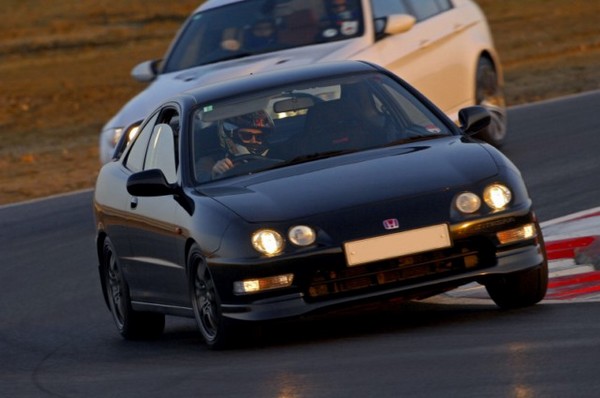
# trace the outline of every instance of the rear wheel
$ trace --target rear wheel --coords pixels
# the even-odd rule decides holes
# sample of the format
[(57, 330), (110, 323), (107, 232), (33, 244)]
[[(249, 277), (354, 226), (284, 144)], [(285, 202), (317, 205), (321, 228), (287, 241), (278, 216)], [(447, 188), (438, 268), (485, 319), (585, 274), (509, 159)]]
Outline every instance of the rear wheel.
[(547, 291), (548, 279), (548, 267), (546, 261), (543, 264), (533, 269), (526, 270), (496, 278), (486, 283), (486, 290), (494, 302), (503, 309), (508, 309), (519, 308), (534, 305), (543, 299)]
[(499, 82), (496, 70), (491, 60), (487, 58), (480, 58), (478, 63), (476, 81), (476, 98), (477, 104), (487, 108), (491, 115), (491, 121), (488, 127), (487, 127), (477, 134), (477, 137), (499, 148), (504, 143), (507, 133), (507, 118), (504, 94)]
[(148, 312), (144, 312), (134, 311), (131, 306), (131, 301), (128, 287), (119, 264), (113, 245), (109, 238), (106, 238), (103, 247), (103, 268), (104, 284), (109, 307), (118, 330), (121, 335), (127, 339), (142, 339), (155, 338), (161, 335), (164, 329), (165, 322), (165, 318), (164, 314)]

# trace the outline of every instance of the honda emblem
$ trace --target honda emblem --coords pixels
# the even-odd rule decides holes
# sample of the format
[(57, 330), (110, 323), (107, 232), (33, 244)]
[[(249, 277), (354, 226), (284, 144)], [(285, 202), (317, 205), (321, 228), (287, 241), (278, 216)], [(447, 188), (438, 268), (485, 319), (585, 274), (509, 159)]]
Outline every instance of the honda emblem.
[(399, 227), (399, 223), (397, 219), (393, 218), (391, 219), (387, 219), (383, 221), (383, 225), (386, 230), (398, 229)]

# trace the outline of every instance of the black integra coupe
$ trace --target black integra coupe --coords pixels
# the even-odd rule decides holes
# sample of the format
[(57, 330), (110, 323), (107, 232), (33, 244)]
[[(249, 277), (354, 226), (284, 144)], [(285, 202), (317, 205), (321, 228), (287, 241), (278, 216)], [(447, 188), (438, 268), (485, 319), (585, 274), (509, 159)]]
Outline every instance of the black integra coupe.
[(100, 170), (94, 196), (100, 278), (104, 296), (121, 335), (130, 339), (158, 336), (164, 330), (165, 314), (194, 317), (209, 348), (223, 348), (245, 336), (241, 330), (260, 321), (290, 318), (376, 300), (422, 299), (474, 281), (484, 285), (491, 298), (501, 309), (533, 305), (543, 299), (547, 290), (548, 271), (542, 236), (528, 192), (518, 169), (498, 149), (470, 137), (489, 124), (490, 116), (481, 106), (462, 109), (459, 128), (429, 101), (400, 78), (375, 65), (357, 61), (344, 61), (247, 76), (185, 93), (161, 104), (142, 124), (136, 134), (124, 135), (115, 153), (115, 159)]

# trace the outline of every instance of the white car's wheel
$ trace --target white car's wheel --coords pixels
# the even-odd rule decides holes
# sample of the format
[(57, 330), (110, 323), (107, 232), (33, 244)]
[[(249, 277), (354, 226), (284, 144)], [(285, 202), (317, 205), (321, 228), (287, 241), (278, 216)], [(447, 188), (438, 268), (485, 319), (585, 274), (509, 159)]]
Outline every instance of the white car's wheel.
[(504, 143), (507, 133), (507, 115), (504, 95), (501, 87), (498, 81), (498, 77), (493, 63), (487, 58), (480, 58), (478, 64), (476, 82), (476, 96), (477, 104), (483, 106), (489, 110), (491, 114), (491, 120), (490, 125), (478, 133), (477, 137), (499, 148)]

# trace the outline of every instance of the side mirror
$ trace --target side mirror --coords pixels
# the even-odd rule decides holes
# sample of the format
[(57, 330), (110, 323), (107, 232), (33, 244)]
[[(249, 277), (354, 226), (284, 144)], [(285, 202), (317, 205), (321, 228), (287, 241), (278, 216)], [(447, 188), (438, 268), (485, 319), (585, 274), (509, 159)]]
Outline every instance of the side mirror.
[(131, 195), (144, 197), (159, 196), (164, 196), (177, 193), (175, 187), (167, 182), (166, 178), (162, 171), (158, 169), (151, 169), (132, 174), (127, 181), (127, 190)]
[(473, 135), (481, 130), (485, 128), (490, 124), (491, 120), (491, 116), (488, 110), (481, 106), (471, 106), (460, 110), (458, 116), (459, 118), (460, 128), (465, 134), (469, 135)]
[(131, 76), (136, 80), (143, 83), (150, 82), (154, 80), (158, 74), (158, 65), (162, 60), (151, 60), (149, 61), (145, 61), (135, 66), (131, 71)]
[(415, 17), (411, 15), (405, 14), (394, 14), (387, 16), (387, 20), (385, 26), (384, 34), (391, 35), (403, 33), (411, 29), (415, 25), (416, 21)]

